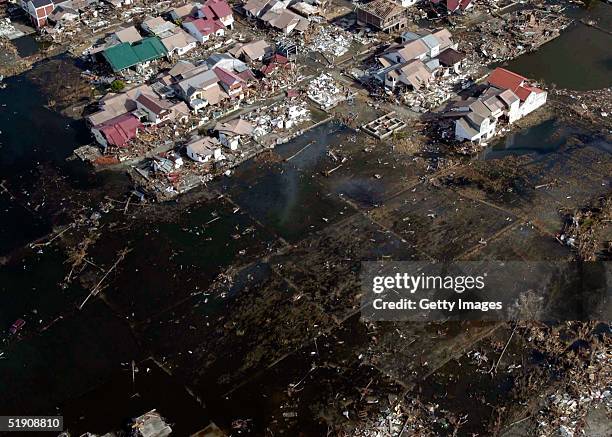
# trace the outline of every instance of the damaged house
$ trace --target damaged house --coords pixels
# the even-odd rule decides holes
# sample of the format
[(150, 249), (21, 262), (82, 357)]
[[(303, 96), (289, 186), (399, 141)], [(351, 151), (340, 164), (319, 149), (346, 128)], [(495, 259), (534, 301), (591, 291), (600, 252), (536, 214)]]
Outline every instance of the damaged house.
[(169, 17), (176, 23), (178, 23), (185, 18), (189, 16), (193, 16), (197, 9), (197, 4), (190, 3), (173, 9), (169, 11)]
[(460, 63), (464, 58), (463, 54), (456, 51), (457, 44), (453, 43), (451, 33), (446, 29), (441, 29), (432, 33), (424, 32), (419, 33), (409, 32), (402, 34), (402, 44), (392, 45), (376, 59), (383, 67), (374, 74), (374, 78), (380, 83), (384, 84), (385, 88), (392, 90), (399, 86), (408, 87), (416, 90), (427, 86), (438, 72), (444, 73), (449, 70), (458, 71)]
[(381, 31), (389, 32), (401, 29), (406, 27), (408, 19), (406, 8), (390, 0), (375, 0), (357, 7), (357, 22), (364, 26), (369, 26)]
[(291, 0), (248, 0), (243, 6), (247, 17), (260, 20), (265, 24), (280, 31), (284, 34), (289, 34), (295, 30), (301, 32), (305, 32), (308, 28), (310, 23), (308, 19), (295, 13), (287, 8), (292, 4)]
[(139, 42), (143, 39), (141, 35), (138, 31), (135, 26), (130, 26), (125, 28), (118, 30), (112, 34), (110, 40), (116, 44), (126, 43), (130, 43), (130, 44)]
[(86, 117), (92, 133), (97, 142), (105, 148), (109, 146), (125, 147), (129, 141), (136, 137), (139, 131), (143, 129), (145, 125), (156, 125), (166, 121), (183, 121), (187, 119), (189, 111), (184, 102), (174, 103), (157, 98), (150, 86), (144, 84), (128, 89), (121, 93), (116, 94), (112, 93), (102, 98), (99, 103), (100, 110)]
[(223, 158), (219, 141), (215, 138), (206, 136), (207, 137), (195, 137), (186, 144), (186, 153), (189, 158), (200, 163), (206, 163), (215, 160), (219, 160)]
[(260, 61), (273, 54), (273, 47), (263, 39), (244, 44), (239, 43), (229, 50), (230, 54), (237, 58), (245, 61), (251, 63), (255, 61)]
[(241, 61), (228, 54), (213, 54), (201, 64), (196, 66), (188, 62), (177, 63), (175, 67), (169, 71), (167, 75), (159, 79), (160, 85), (173, 88), (176, 94), (186, 102), (192, 109), (197, 110), (210, 105), (215, 105), (225, 99), (243, 99), (244, 91), (248, 81), (254, 78), (250, 69)]
[(469, 104), (465, 109), (465, 114), (455, 121), (455, 138), (460, 141), (468, 140), (475, 142), (481, 142), (489, 139), (495, 135), (498, 119), (502, 114), (501, 109), (496, 106), (487, 105), (480, 100), (476, 99)]
[(233, 25), (234, 21), (232, 9), (225, 0), (208, 0), (196, 11), (196, 17), (220, 22), (225, 28), (233, 29)]
[(496, 68), (487, 79), (488, 86), (480, 96), (460, 103), (452, 111), (461, 116), (455, 122), (455, 138), (460, 141), (480, 141), (491, 138), (495, 133), (498, 120), (503, 119), (510, 124), (540, 107), (546, 102), (547, 95), (546, 91), (528, 84), (526, 78), (502, 68)]
[(488, 76), (487, 81), (491, 86), (501, 90), (506, 90), (511, 92), (521, 101), (516, 116), (509, 121), (512, 122), (519, 118), (523, 117), (537, 109), (545, 104), (547, 100), (547, 92), (535, 86), (531, 85), (525, 77), (500, 67), (498, 67)]
[(161, 38), (171, 35), (177, 27), (174, 23), (167, 21), (159, 16), (154, 18), (150, 17), (146, 18), (141, 24), (141, 28), (148, 34), (152, 36), (157, 36)]
[(238, 118), (230, 121), (216, 124), (213, 130), (217, 133), (220, 143), (231, 150), (237, 150), (239, 145), (240, 144), (245, 142), (245, 138), (249, 137), (253, 134), (254, 127), (251, 123), (242, 119)]
[(161, 39), (161, 43), (165, 48), (167, 52), (167, 56), (171, 57), (176, 55), (181, 56), (196, 47), (197, 41), (194, 37), (180, 28), (176, 28), (173, 33)]

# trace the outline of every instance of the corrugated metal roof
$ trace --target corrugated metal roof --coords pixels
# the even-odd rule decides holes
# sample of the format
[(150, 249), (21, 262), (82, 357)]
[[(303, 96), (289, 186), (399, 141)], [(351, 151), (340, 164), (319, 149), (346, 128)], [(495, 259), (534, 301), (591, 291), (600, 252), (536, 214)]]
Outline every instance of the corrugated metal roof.
[(133, 44), (124, 43), (113, 46), (104, 51), (103, 55), (114, 71), (120, 71), (138, 64), (163, 57), (167, 52), (163, 45), (158, 37), (150, 37)]

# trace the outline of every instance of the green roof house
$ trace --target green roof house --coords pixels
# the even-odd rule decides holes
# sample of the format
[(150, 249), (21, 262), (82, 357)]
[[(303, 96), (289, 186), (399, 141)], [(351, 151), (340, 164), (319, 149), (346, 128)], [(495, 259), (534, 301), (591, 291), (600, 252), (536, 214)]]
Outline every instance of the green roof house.
[(123, 43), (110, 47), (103, 52), (103, 56), (115, 72), (140, 64), (164, 57), (167, 51), (157, 36), (145, 38), (132, 44), (128, 43)]

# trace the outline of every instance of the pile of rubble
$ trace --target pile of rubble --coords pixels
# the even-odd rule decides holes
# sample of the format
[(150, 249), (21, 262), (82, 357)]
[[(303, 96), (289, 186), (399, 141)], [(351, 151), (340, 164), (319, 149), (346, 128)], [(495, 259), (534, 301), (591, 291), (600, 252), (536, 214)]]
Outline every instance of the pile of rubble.
[(255, 127), (253, 131), (253, 136), (258, 143), (272, 144), (281, 139), (276, 135), (270, 135), (285, 131), (290, 130), (304, 122), (310, 120), (310, 114), (306, 102), (298, 100), (292, 102), (280, 103), (261, 108), (257, 111), (252, 112), (246, 115), (245, 119), (253, 123)]
[(319, 52), (336, 57), (342, 56), (348, 52), (353, 41), (352, 34), (338, 27), (332, 26), (322, 26), (309, 47), (312, 51)]
[(312, 79), (307, 90), (307, 96), (324, 110), (330, 109), (336, 106), (340, 102), (346, 99), (345, 93), (337, 85), (333, 78), (329, 75), (322, 73), (319, 77)]
[(14, 39), (24, 35), (24, 33), (17, 29), (13, 26), (11, 21), (9, 18), (0, 19), (0, 38)]
[[(602, 409), (603, 424), (598, 424), (605, 426), (607, 418), (612, 412), (612, 392), (610, 388), (612, 383), (612, 355), (608, 342), (605, 338), (590, 344), (587, 354), (573, 351), (564, 353), (564, 358), (572, 360), (569, 364), (565, 363), (568, 374), (563, 384), (547, 397), (542, 406), (535, 417), (538, 429), (538, 435), (557, 435), (567, 437), (578, 435), (588, 435), (584, 432), (589, 429), (589, 421), (597, 422), (595, 411)], [(594, 430), (598, 425), (594, 423)]]
[(475, 32), (471, 30), (462, 33), (463, 42), (475, 49), (484, 62), (509, 60), (527, 52), (535, 50), (540, 46), (559, 36), (560, 32), (570, 24), (571, 20), (564, 15), (553, 9), (530, 9), (518, 11), (504, 15), (504, 18), (493, 18), (478, 24), (474, 27)]

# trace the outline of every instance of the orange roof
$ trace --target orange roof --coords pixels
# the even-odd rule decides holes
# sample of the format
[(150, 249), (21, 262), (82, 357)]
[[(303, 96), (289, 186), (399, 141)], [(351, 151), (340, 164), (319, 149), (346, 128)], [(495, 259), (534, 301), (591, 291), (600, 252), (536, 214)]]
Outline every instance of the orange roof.
[(513, 91), (517, 88), (522, 85), (526, 78), (503, 68), (498, 67), (490, 74), (487, 80), (490, 84), (499, 88), (505, 89), (509, 89)]
[(490, 74), (487, 80), (489, 84), (498, 88), (512, 90), (521, 101), (525, 101), (532, 92), (537, 93), (545, 92), (537, 87), (533, 87), (525, 84), (526, 78), (520, 75), (503, 68), (498, 67)]

